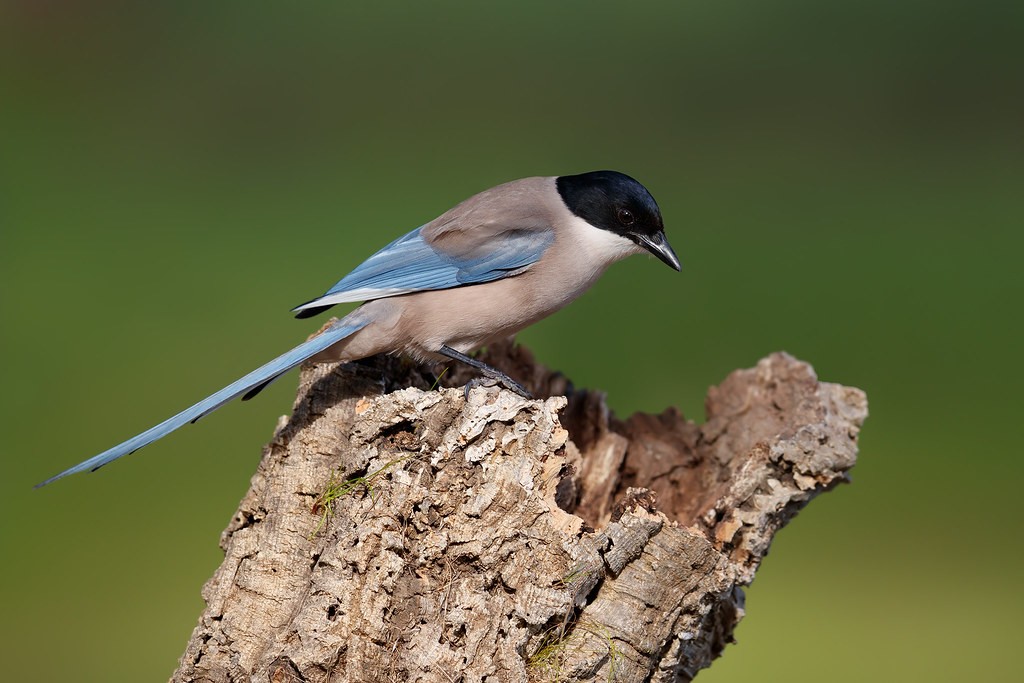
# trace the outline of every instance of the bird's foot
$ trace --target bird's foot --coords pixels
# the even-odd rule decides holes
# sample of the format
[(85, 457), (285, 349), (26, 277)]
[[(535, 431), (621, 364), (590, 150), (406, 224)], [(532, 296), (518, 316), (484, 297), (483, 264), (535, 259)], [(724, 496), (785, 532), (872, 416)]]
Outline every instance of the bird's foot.
[(533, 399), (532, 395), (524, 386), (500, 372), (500, 376), (495, 376), (487, 375), (483, 377), (471, 379), (465, 386), (465, 396), (467, 400), (472, 389), (479, 387), (489, 387), (500, 386), (517, 394), (527, 399)]
[(498, 380), (491, 378), (479, 377), (481, 378), (473, 378), (466, 383), (464, 387), (464, 398), (468, 401), (472, 390), (478, 387), (492, 387), (498, 385)]
[(529, 391), (521, 384), (499, 370), (448, 346), (444, 344), (439, 351), (440, 354), (467, 364), (481, 372), (485, 377), (472, 380), (466, 384), (465, 393), (467, 399), (472, 388), (479, 386), (492, 386), (499, 385), (527, 399), (533, 398)]

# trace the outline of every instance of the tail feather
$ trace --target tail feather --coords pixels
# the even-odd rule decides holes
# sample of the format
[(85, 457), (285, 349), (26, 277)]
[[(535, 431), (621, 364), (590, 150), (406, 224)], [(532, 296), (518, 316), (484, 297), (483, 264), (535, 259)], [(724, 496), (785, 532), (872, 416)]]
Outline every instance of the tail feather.
[(322, 313), (334, 306), (333, 304), (307, 308), (303, 309), (302, 307), (316, 300), (313, 300), (291, 310), (294, 312), (297, 311), (294, 318), (303, 319), (313, 317)]
[(317, 354), (351, 335), (366, 325), (368, 321), (362, 320), (354, 321), (347, 318), (336, 323), (321, 334), (303, 343), (183, 411), (130, 439), (68, 469), (38, 484), (33, 488), (39, 488), (72, 474), (95, 470), (115, 460), (131, 453), (163, 437), (182, 426), (195, 421), (239, 396), (264, 387), (279, 376)]
[(248, 390), (241, 398), (242, 401), (249, 401), (260, 393), (285, 373), (281, 373), (270, 378), (264, 382)]

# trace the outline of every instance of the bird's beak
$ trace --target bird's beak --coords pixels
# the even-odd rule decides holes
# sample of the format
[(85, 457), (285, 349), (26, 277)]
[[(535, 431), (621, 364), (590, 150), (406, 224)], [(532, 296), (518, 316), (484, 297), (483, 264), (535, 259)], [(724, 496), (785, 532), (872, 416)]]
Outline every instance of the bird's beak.
[(637, 243), (668, 265), (677, 271), (681, 271), (681, 265), (679, 260), (674, 251), (668, 242), (663, 231), (660, 231), (651, 236), (636, 233), (635, 238)]

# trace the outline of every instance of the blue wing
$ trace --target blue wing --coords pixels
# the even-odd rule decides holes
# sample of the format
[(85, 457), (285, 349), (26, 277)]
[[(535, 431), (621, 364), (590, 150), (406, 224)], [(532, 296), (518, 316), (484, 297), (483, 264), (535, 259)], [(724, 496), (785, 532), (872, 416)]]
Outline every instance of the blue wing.
[(321, 334), (305, 342), (174, 416), (128, 440), (50, 478), (34, 486), (39, 488), (71, 474), (95, 470), (115, 460), (131, 453), (159, 439), (182, 426), (195, 421), (239, 396), (262, 388), (284, 373), (364, 327), (370, 321), (351, 316), (336, 323)]
[(519, 274), (535, 263), (552, 243), (555, 236), (551, 230), (524, 229), (503, 231), (499, 236), (489, 235), (485, 243), (476, 244), (474, 249), (455, 254), (428, 243), (422, 234), (422, 226), (396, 240), (372, 256), (327, 291), (324, 295), (295, 308), (301, 317), (308, 317), (301, 312), (317, 313), (339, 303), (364, 301), (420, 291), (443, 289), (491, 281)]

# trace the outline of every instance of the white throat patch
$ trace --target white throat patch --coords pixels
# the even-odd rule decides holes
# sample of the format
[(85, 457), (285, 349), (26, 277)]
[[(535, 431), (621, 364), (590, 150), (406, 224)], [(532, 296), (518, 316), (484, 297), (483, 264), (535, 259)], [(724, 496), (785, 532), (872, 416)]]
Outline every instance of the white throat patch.
[(583, 252), (580, 256), (590, 261), (607, 265), (634, 254), (645, 253), (644, 249), (628, 239), (613, 232), (595, 227), (583, 219), (573, 215), (569, 222), (569, 227), (573, 242)]

